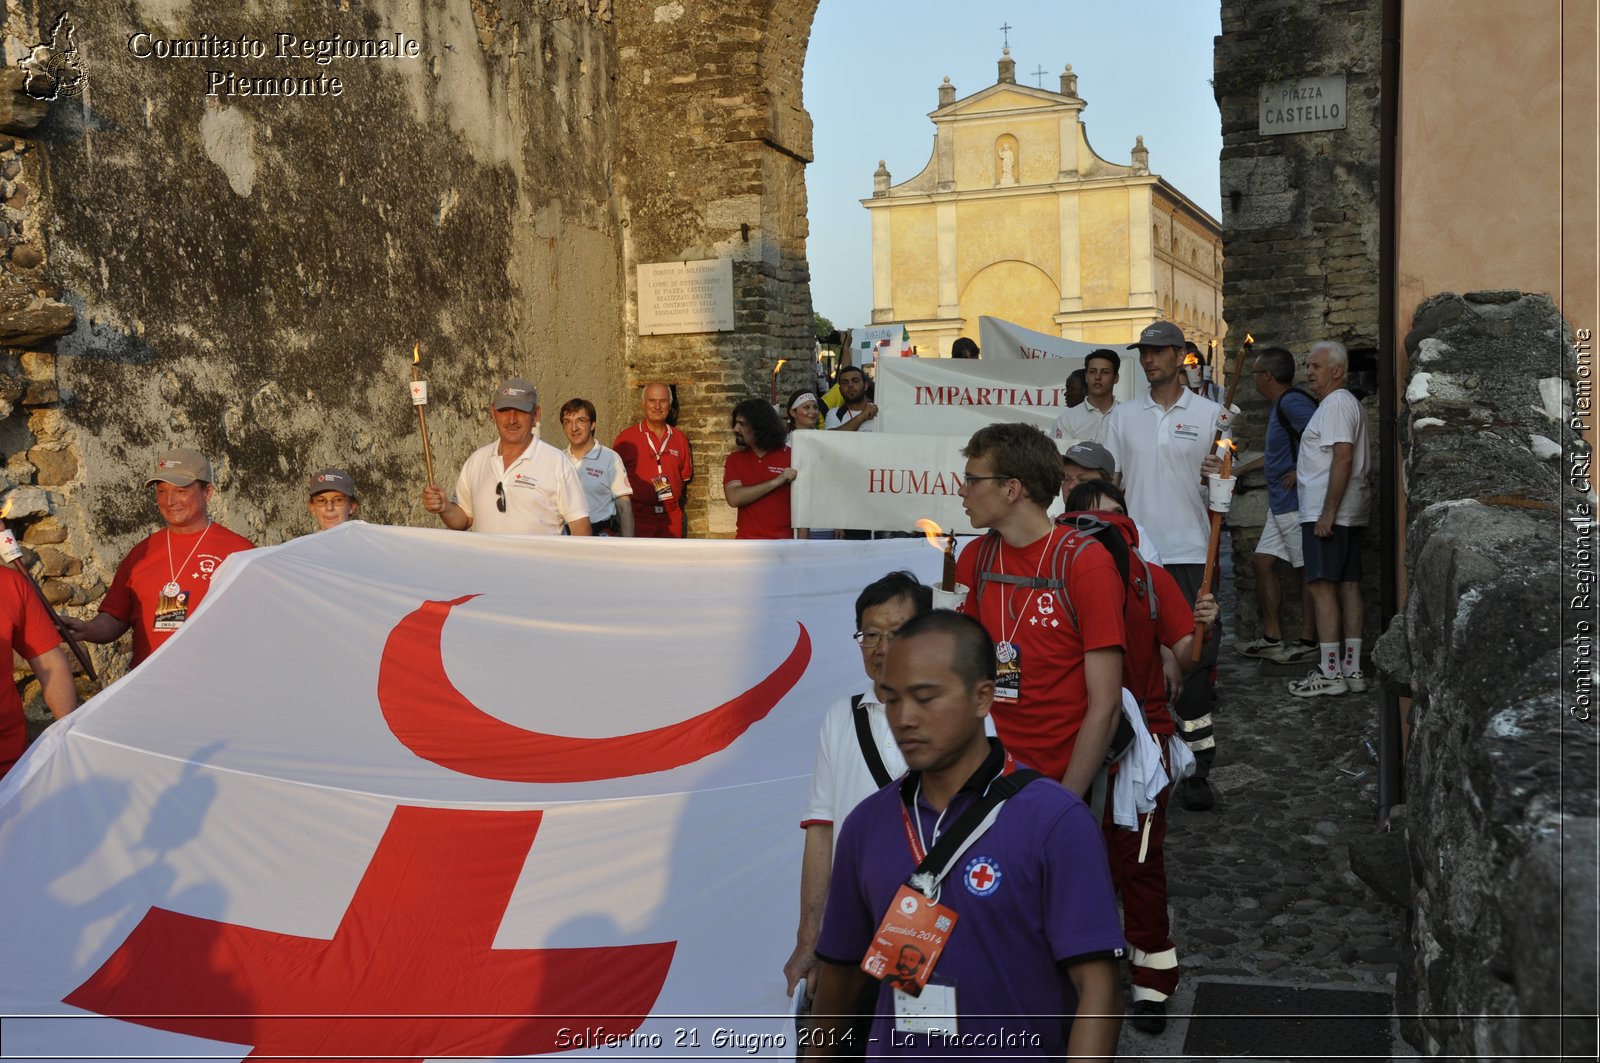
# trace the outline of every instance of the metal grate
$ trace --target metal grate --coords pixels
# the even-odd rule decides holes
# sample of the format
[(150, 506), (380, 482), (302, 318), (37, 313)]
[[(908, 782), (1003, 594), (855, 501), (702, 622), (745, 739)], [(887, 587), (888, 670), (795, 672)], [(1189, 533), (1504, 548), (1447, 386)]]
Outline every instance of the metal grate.
[(1262, 1057), (1286, 1060), (1315, 1057), (1388, 1061), (1392, 1048), (1391, 1021), (1392, 997), (1386, 993), (1327, 989), (1296, 989), (1281, 985), (1204, 981), (1197, 986), (1194, 1010), (1183, 1049), (1185, 1054), (1200, 1057)]

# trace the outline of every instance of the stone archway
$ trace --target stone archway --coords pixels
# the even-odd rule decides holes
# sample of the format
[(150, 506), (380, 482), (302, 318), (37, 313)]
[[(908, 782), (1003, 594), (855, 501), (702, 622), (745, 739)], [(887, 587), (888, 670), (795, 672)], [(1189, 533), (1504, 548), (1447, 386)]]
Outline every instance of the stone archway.
[(630, 386), (658, 376), (679, 385), (682, 426), (696, 445), (696, 486), (689, 498), (690, 529), (697, 534), (732, 532), (732, 515), (721, 503), (720, 478), (728, 409), (742, 397), (767, 394), (777, 360), (790, 359), (779, 380), (780, 394), (809, 380), (812, 345), (804, 166), (812, 160), (811, 120), (801, 104), (802, 71), (817, 0), (703, 0), (694, 4), (630, 5), (617, 13), (617, 109), (620, 125), (620, 162), (617, 185), (623, 230), (623, 265), (631, 303), (637, 263), (723, 256), (734, 259), (736, 328), (733, 332), (641, 338), (633, 327), (627, 329), (626, 367)]

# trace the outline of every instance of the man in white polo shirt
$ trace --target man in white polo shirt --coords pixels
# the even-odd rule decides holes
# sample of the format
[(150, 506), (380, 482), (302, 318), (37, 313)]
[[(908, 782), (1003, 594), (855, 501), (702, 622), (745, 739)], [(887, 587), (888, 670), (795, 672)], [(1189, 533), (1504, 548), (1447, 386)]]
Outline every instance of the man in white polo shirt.
[[(1210, 525), (1202, 476), (1220, 471), (1220, 461), (1211, 448), (1221, 406), (1186, 389), (1182, 367), (1185, 340), (1181, 328), (1161, 320), (1146, 327), (1129, 349), (1137, 349), (1149, 386), (1147, 394), (1116, 406), (1109, 417), (1104, 444), (1117, 461), (1129, 509), (1145, 523), (1165, 566), (1193, 607), (1203, 576), (1209, 541)], [(1180, 791), (1180, 801), (1191, 810), (1209, 810), (1215, 799), (1207, 778), (1215, 753), (1211, 714), (1213, 705), (1212, 672), (1218, 640), (1207, 640), (1202, 668), (1189, 676), (1174, 708), (1180, 734), (1196, 756), (1196, 773)]]
[(562, 428), (569, 441), (566, 453), (576, 471), (588, 501), (592, 534), (634, 537), (635, 528), (631, 501), (632, 489), (625, 466), (617, 452), (603, 445), (595, 438), (596, 412), (592, 403), (583, 398), (573, 398), (563, 405), (560, 412)]
[(1103, 443), (1111, 412), (1117, 404), (1113, 389), (1119, 379), (1121, 358), (1114, 350), (1102, 348), (1093, 351), (1086, 357), (1083, 371), (1087, 391), (1084, 401), (1063, 411), (1055, 420), (1051, 434), (1063, 451), (1077, 442)]
[(452, 529), (504, 534), (560, 534), (564, 522), (573, 535), (591, 535), (588, 504), (576, 472), (564, 453), (534, 437), (540, 414), (536, 389), (525, 379), (511, 378), (498, 386), (489, 405), (500, 438), (474, 452), (463, 466), (457, 480), (454, 501), (446, 497), (442, 489), (432, 484), (423, 490), (423, 507)]

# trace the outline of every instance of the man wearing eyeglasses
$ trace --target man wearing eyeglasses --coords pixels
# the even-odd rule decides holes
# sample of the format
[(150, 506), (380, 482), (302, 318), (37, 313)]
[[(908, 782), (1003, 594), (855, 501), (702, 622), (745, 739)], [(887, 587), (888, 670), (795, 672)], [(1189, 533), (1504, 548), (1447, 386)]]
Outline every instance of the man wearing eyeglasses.
[(800, 826), (806, 831), (801, 883), (801, 908), (795, 948), (784, 969), (790, 995), (801, 978), (806, 978), (808, 995), (815, 996), (816, 943), (829, 886), (836, 827), (859, 802), (881, 787), (867, 761), (869, 753), (862, 743), (857, 718), (864, 718), (865, 729), (889, 779), (898, 777), (907, 769), (875, 690), (894, 636), (905, 622), (932, 609), (932, 590), (906, 571), (891, 573), (867, 586), (855, 601), (856, 637), (868, 682), (863, 692), (832, 704), (822, 725), (808, 804)]
[(454, 501), (446, 497), (442, 489), (430, 484), (422, 494), (423, 506), (452, 530), (504, 534), (560, 534), (564, 522), (573, 535), (591, 535), (588, 504), (579, 478), (563, 452), (535, 437), (540, 411), (535, 385), (521, 378), (511, 378), (497, 388), (489, 405), (500, 438), (474, 452), (463, 466), (457, 480)]
[(991, 532), (966, 546), (957, 561), (956, 582), (971, 588), (961, 610), (980, 621), (995, 643), (997, 674), (993, 715), (997, 733), (1017, 758), (1087, 799), (1101, 768), (1121, 713), (1121, 681), (1125, 631), (1123, 617), (1124, 585), (1113, 558), (1100, 543), (1052, 520), (1048, 511), (1062, 484), (1062, 464), (1056, 445), (1043, 431), (1026, 424), (991, 424), (974, 434), (963, 451), (967, 460), (960, 495), (971, 525)]

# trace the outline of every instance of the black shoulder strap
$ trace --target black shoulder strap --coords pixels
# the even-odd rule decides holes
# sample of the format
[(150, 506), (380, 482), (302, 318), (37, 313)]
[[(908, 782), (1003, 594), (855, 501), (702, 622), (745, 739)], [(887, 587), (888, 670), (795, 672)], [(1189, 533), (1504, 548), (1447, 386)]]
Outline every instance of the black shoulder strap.
[(942, 879), (949, 866), (963, 851), (969, 840), (996, 808), (1033, 780), (1044, 777), (1040, 772), (1029, 768), (1018, 768), (1009, 774), (1000, 776), (991, 783), (984, 794), (970, 805), (946, 833), (942, 834), (917, 867), (913, 875), (932, 875)]
[(1280, 426), (1289, 438), (1292, 460), (1297, 461), (1300, 441), (1302, 433), (1294, 428), (1285, 410), (1284, 401), (1290, 393), (1297, 393), (1304, 396), (1316, 404), (1315, 397), (1299, 385), (1294, 385), (1281, 396), (1276, 404), (1276, 416)]
[(860, 706), (864, 697), (864, 693), (855, 695), (851, 698), (851, 705), (857, 739), (864, 760), (875, 782), (880, 789), (891, 782), (892, 778), (871, 733), (868, 711)]

